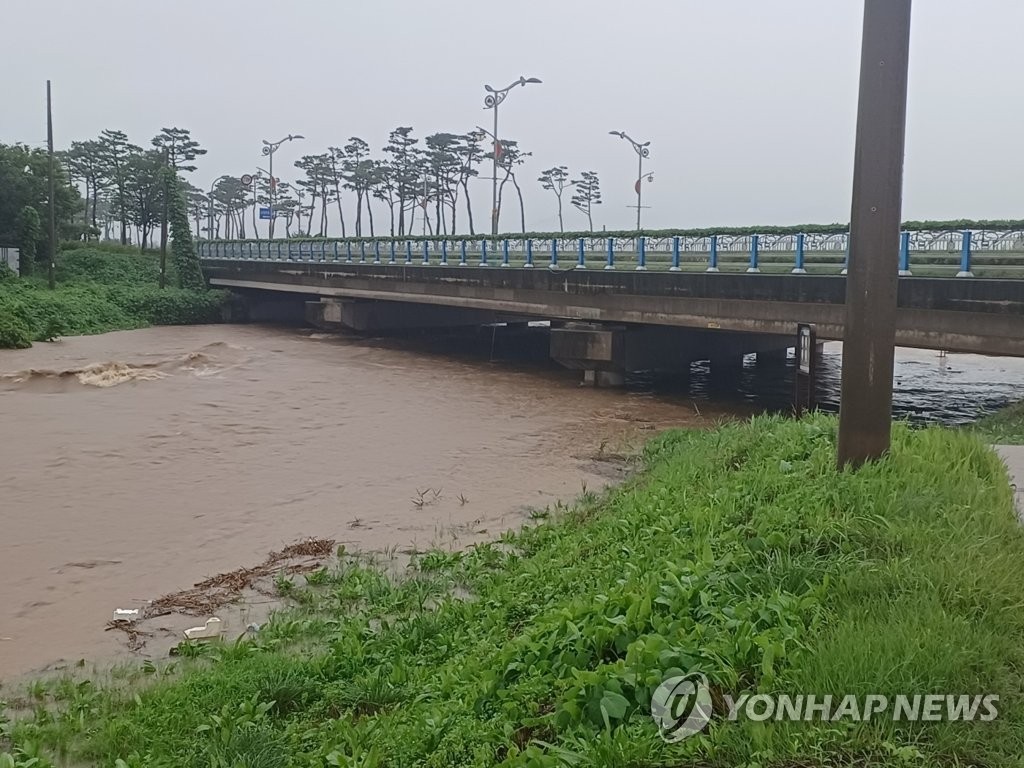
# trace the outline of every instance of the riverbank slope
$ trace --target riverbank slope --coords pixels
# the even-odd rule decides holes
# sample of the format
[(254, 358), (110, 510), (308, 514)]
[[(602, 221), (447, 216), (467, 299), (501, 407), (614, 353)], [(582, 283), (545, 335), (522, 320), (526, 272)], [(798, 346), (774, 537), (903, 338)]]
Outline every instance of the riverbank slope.
[(170, 256), (166, 288), (159, 288), (159, 255), (119, 246), (90, 245), (62, 251), (56, 269), (56, 287), (51, 291), (42, 277), (20, 278), (9, 270), (0, 271), (0, 348), (24, 348), (36, 341), (45, 341), (64, 335), (83, 335), (161, 325), (192, 324), (218, 322), (228, 295), (223, 291), (179, 289)]
[[(681, 765), (1015, 765), (1024, 743), (1024, 647), (1024, 588), (1018, 576), (1024, 549), (1005, 469), (993, 452), (965, 430), (896, 428), (892, 455), (856, 473), (835, 471), (835, 419), (818, 416), (800, 422), (763, 417), (708, 432), (671, 431), (649, 443), (644, 473), (602, 497), (586, 495), (571, 509), (555, 510), (551, 520), (461, 553), (434, 551), (419, 555), (404, 579), (392, 580), (375, 564), (343, 552), (339, 567), (276, 584), (297, 606), (256, 633), (229, 644), (180, 646), (180, 655), (194, 658), (168, 674), (151, 666), (109, 682), (39, 686), (33, 719), (4, 727), (12, 754), (69, 753), (107, 765), (120, 758), (125, 766), (256, 765), (533, 765), (672, 766)], [(755, 693), (842, 696), (998, 695), (996, 719), (964, 722), (894, 720), (891, 709), (871, 718), (758, 722), (727, 717), (724, 697)], [(716, 712), (705, 732), (669, 745), (662, 740), (649, 714), (651, 694), (663, 679), (686, 672), (707, 675)]]

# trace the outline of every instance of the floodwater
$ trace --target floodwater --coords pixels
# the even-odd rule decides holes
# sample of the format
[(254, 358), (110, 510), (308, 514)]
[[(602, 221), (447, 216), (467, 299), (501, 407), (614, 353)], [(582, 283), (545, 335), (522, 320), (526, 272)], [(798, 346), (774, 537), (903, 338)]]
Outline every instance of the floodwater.
[[(0, 681), (84, 658), (103, 661), (124, 657), (126, 636), (104, 630), (115, 608), (136, 608), (214, 575), (262, 562), (267, 554), (305, 537), (332, 538), (352, 551), (376, 552), (458, 547), (496, 536), (529, 520), (531, 510), (620, 479), (623, 466), (610, 458), (637, 446), (659, 428), (708, 425), (727, 417), (789, 407), (793, 364), (757, 366), (752, 359), (732, 377), (720, 377), (698, 363), (685, 381), (634, 377), (626, 391), (581, 388), (574, 374), (535, 360), (500, 361), (510, 347), (484, 338), (373, 340), (259, 326), (165, 327), (73, 338), (0, 355)], [(896, 371), (896, 412), (913, 419), (958, 423), (1020, 398), (1024, 361), (901, 350)], [(822, 363), (817, 395), (826, 410), (837, 402), (841, 346), (829, 344)], [(544, 337), (542, 331), (520, 338), (522, 348), (543, 359)], [(141, 653), (163, 654), (167, 646), (153, 643)]]
[(332, 538), (353, 552), (462, 546), (523, 525), (531, 510), (620, 478), (622, 468), (604, 458), (666, 426), (707, 423), (727, 410), (702, 407), (700, 417), (688, 400), (580, 388), (571, 374), (431, 353), (393, 344), (256, 326), (161, 327), (71, 339), (0, 355), (0, 679), (18, 676), (62, 660), (111, 658), (124, 649), (124, 634), (103, 631), (115, 608), (133, 608), (217, 574), (262, 562), (267, 554), (304, 537)]

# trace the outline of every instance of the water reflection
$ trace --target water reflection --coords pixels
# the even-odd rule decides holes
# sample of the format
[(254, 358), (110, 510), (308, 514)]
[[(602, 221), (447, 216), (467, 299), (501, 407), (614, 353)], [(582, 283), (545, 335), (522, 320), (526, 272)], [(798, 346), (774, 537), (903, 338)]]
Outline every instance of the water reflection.
[[(916, 423), (940, 423), (952, 425), (967, 423), (1024, 398), (1024, 360), (957, 354), (943, 355), (933, 350), (897, 349), (894, 379), (894, 416)], [(730, 372), (712, 371), (706, 362), (692, 364), (688, 379), (639, 374), (629, 377), (627, 384), (631, 389), (660, 392), (723, 404), (734, 402), (769, 411), (789, 411), (793, 400), (795, 360), (791, 357), (782, 364), (758, 365), (751, 354), (742, 368)], [(828, 343), (819, 364), (816, 392), (819, 409), (837, 413), (839, 406), (842, 347), (840, 343)]]

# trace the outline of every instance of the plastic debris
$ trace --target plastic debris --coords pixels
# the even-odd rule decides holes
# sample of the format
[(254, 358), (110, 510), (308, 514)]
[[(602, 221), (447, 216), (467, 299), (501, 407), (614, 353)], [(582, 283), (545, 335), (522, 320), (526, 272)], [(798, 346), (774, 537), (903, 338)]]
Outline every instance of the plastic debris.
[(201, 627), (193, 627), (184, 631), (184, 635), (188, 640), (210, 639), (219, 637), (222, 631), (222, 622), (220, 618), (212, 617), (206, 621), (205, 625)]
[(113, 613), (113, 621), (125, 621), (134, 622), (140, 620), (140, 609), (132, 609), (116, 608)]

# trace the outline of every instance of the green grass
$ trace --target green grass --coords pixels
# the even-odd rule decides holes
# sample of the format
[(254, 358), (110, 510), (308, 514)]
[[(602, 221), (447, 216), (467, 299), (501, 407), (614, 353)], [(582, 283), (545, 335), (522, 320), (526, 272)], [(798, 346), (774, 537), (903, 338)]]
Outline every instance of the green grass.
[[(283, 588), (297, 605), (250, 638), (222, 644), (180, 646), (184, 661), (127, 671), (101, 682), (63, 679), (35, 685), (20, 708), (31, 715), (0, 725), (0, 766), (96, 765), (134, 767), (461, 766), (1016, 766), (1024, 753), (1024, 584), (1019, 575), (1024, 550), (1003, 465), (973, 434), (957, 430), (896, 428), (891, 456), (856, 473), (835, 471), (835, 420), (818, 416), (800, 422), (766, 417), (708, 432), (671, 432), (649, 443), (644, 473), (604, 497), (587, 496), (544, 523), (460, 554), (426, 553), (398, 580), (366, 560), (343, 554), (339, 566)], [(994, 722), (906, 723), (879, 716), (869, 722), (729, 722), (719, 714), (704, 734), (673, 745), (662, 743), (648, 713), (651, 691), (677, 670), (704, 672), (718, 692), (850, 694), (999, 693), (999, 716)]]
[[(36, 341), (45, 341), (61, 335), (89, 334), (159, 325), (218, 322), (227, 294), (217, 291), (193, 291), (173, 287), (159, 288), (159, 257), (155, 253), (134, 251), (121, 246), (75, 247), (60, 254), (55, 272), (58, 287), (51, 291), (43, 278), (19, 279), (10, 274), (0, 277), (0, 347), (25, 347)], [(168, 275), (167, 286), (176, 285), (176, 277), (172, 270)]]
[(1024, 402), (1019, 402), (981, 419), (972, 426), (975, 432), (983, 439), (993, 444), (1002, 444), (1019, 445), (1024, 444)]

